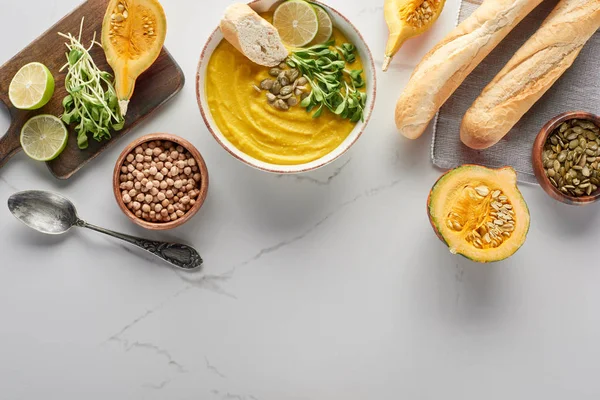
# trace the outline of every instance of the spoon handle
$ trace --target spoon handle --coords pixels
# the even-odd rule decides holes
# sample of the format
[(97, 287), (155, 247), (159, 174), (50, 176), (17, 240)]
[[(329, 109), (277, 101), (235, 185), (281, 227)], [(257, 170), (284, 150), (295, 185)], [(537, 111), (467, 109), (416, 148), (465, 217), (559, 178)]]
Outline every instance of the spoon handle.
[(105, 229), (88, 223), (82, 220), (78, 220), (76, 224), (77, 226), (86, 228), (117, 238), (125, 241), (151, 253), (178, 268), (189, 271), (199, 268), (203, 262), (198, 252), (193, 248), (183, 244), (149, 240), (120, 233)]

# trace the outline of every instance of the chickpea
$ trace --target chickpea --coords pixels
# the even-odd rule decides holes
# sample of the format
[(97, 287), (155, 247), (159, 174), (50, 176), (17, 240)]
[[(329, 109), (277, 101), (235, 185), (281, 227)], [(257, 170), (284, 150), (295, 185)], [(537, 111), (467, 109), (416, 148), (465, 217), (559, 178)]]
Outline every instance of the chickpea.
[(175, 210), (173, 205), (171, 204), (169, 204), (166, 209), (169, 214), (173, 213)]
[(196, 165), (196, 162), (194, 158), (189, 158), (188, 160), (188, 164), (191, 168), (192, 167)]
[(136, 212), (135, 210), (135, 216), (139, 218), (143, 217), (142, 216), (142, 212), (141, 210), (137, 210)]
[(176, 213), (175, 212), (170, 215), (171, 220), (176, 220), (178, 217)]
[(193, 206), (196, 202), (196, 200), (194, 199), (190, 199), (190, 201), (189, 206)]
[(189, 183), (185, 186), (185, 190), (188, 192), (192, 191), (194, 187), (195, 186), (191, 183)]
[(163, 221), (166, 222), (170, 222), (171, 220), (172, 219), (168, 216), (164, 217)]
[(143, 153), (143, 151), (142, 147), (138, 146), (134, 149), (134, 151), (136, 155), (139, 154)]
[(185, 196), (181, 198), (181, 203), (185, 205), (188, 204), (189, 204), (190, 200), (191, 199), (187, 196)]
[(141, 154), (137, 154), (135, 157), (135, 161), (138, 162), (138, 163), (143, 162), (144, 158), (145, 157)]
[(164, 162), (167, 158), (167, 155), (164, 153), (160, 153), (158, 157), (160, 161)]
[(167, 217), (169, 214), (167, 209), (163, 209), (160, 211), (160, 215), (163, 217)]
[(134, 188), (137, 190), (140, 190), (141, 186), (141, 183), (138, 181), (137, 180), (134, 184)]
[(157, 161), (155, 165), (157, 169), (157, 171), (163, 170), (161, 169), (164, 167), (164, 163), (162, 161), (158, 161), (158, 163)]
[(162, 181), (164, 177), (164, 176), (161, 172), (157, 172), (155, 176), (155, 177), (158, 181)]
[(148, 143), (142, 143), (141, 147), (142, 147), (143, 150), (146, 150), (148, 146)]
[(180, 153), (183, 153), (184, 151), (183, 147), (181, 145), (177, 145), (176, 147), (176, 151)]
[(141, 208), (141, 204), (137, 201), (134, 201), (133, 204), (133, 209), (137, 211), (138, 210)]
[(171, 167), (170, 172), (172, 176), (177, 176), (179, 174), (179, 170), (176, 166), (172, 166), (174, 167)]
[(131, 202), (131, 196), (130, 198), (129, 194), (124, 194), (122, 198), (124, 203), (127, 204)]
[(127, 203), (126, 204), (126, 205), (128, 209), (132, 209), (133, 207), (133, 203), (131, 202)]
[(128, 173), (127, 175), (127, 179), (128, 181), (132, 181), (133, 180), (133, 176), (132, 173)]
[(166, 181), (168, 186), (171, 187), (175, 184), (174, 183), (173, 179), (169, 178), (167, 178)]
[(135, 156), (131, 153), (127, 155), (126, 160), (127, 162), (131, 163), (135, 158)]
[(169, 171), (166, 167), (163, 167), (160, 172), (162, 172), (160, 173), (164, 176), (168, 176), (166, 175), (170, 172)]
[(119, 178), (120, 182), (125, 182), (127, 178), (127, 176), (123, 174), (121, 174)]
[(184, 161), (180, 160), (175, 163), (175, 164), (179, 170), (181, 170), (185, 168), (186, 164), (185, 165)]
[(164, 164), (164, 167), (168, 169), (171, 169), (173, 165), (170, 161), (166, 161)]
[(155, 219), (156, 218), (156, 214), (155, 211), (150, 211), (149, 213), (149, 217), (152, 219)]
[(160, 204), (156, 204), (154, 208), (157, 213), (161, 212), (161, 211), (163, 208), (164, 207)]
[(168, 186), (166, 181), (162, 180), (164, 181), (161, 181), (159, 187), (163, 190), (167, 189)]
[(197, 172), (199, 170), (197, 165), (193, 165), (195, 166), (192, 166), (192, 170), (193, 172)]
[(147, 203), (151, 203), (153, 199), (153, 196), (149, 194), (146, 194), (144, 200)]
[(121, 168), (121, 172), (124, 174), (127, 174), (128, 170), (126, 166), (122, 166)]
[(167, 199), (163, 199), (161, 203), (162, 207), (168, 207), (168, 206), (170, 203), (171, 202)]
[(163, 219), (161, 214), (156, 214), (156, 221), (162, 221), (162, 219)]
[(129, 164), (126, 168), (128, 173), (132, 173), (135, 169), (134, 165), (133, 164)]
[(161, 201), (165, 200), (166, 198), (165, 194), (163, 192), (159, 192), (157, 195), (158, 200)]
[(149, 168), (150, 164), (148, 164), (152, 161), (152, 157), (150, 156), (144, 156), (144, 159), (143, 160), (145, 164), (147, 164), (146, 168)]
[(198, 173), (194, 174), (193, 177), (194, 181), (199, 182), (200, 182), (201, 178), (201, 175)]
[(180, 189), (181, 188), (183, 184), (181, 180), (176, 180), (173, 185), (176, 189)]
[(148, 184), (148, 180), (147, 178), (143, 178), (142, 180), (141, 178), (141, 182), (140, 180), (142, 186), (146, 186), (147, 182)]
[(158, 188), (160, 184), (160, 182), (159, 181), (155, 179), (155, 180), (152, 181), (153, 187)]
[(154, 156), (158, 156), (162, 153), (162, 149), (158, 147), (157, 147), (153, 149), (153, 154)]
[(143, 193), (139, 193), (136, 197), (135, 199), (139, 202), (143, 202), (145, 198), (145, 195)]
[(175, 203), (179, 202), (179, 198), (180, 200), (179, 196), (175, 195), (173, 198), (173, 200)]
[(184, 161), (185, 161), (185, 155), (181, 154), (179, 154), (179, 160)]
[(150, 212), (150, 205), (146, 204), (145, 204), (143, 205), (142, 206), (142, 211), (146, 213)]
[(144, 170), (142, 169), (144, 168), (142, 163), (137, 163), (136, 166), (136, 170), (140, 171)]
[(155, 166), (151, 166), (149, 170), (150, 175), (155, 176), (157, 173), (157, 168)]
[(153, 154), (153, 150), (149, 148), (146, 148), (145, 153), (146, 156), (152, 156)]
[(179, 217), (183, 217), (185, 213), (183, 213), (185, 212), (181, 210), (177, 210), (176, 213), (177, 216)]
[(174, 194), (172, 190), (167, 190), (165, 193), (167, 199), (173, 198)]
[(188, 166), (184, 168), (183, 171), (185, 175), (191, 175), (192, 171), (190, 167)]
[(136, 196), (138, 192), (136, 191), (138, 190), (132, 189), (129, 192), (129, 194), (132, 198)]
[(188, 193), (188, 194), (190, 197), (191, 198), (197, 197), (196, 196), (197, 194), (195, 190), (190, 190)]
[(141, 218), (144, 219), (146, 219), (147, 220), (149, 215), (148, 214), (147, 212), (143, 212), (142, 210), (142, 214)]

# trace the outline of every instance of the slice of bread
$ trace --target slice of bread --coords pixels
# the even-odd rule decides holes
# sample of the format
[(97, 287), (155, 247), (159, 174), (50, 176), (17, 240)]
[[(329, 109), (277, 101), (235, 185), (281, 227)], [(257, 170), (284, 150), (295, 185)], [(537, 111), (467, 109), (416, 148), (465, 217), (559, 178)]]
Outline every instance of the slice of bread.
[(237, 3), (230, 6), (225, 10), (225, 14), (220, 24), (220, 28), (224, 38), (249, 59), (255, 63), (260, 65), (272, 67), (277, 65), (283, 61), (288, 55), (288, 51), (283, 44), (277, 31), (274, 26), (269, 23), (247, 5), (242, 3)]

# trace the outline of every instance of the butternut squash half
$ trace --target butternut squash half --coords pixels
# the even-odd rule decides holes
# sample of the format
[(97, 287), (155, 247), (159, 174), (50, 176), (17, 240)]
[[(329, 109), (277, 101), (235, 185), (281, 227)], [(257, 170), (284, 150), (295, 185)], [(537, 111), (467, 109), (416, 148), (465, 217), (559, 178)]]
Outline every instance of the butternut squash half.
[(112, 67), (115, 77), (115, 87), (119, 103), (120, 112), (124, 116), (127, 111), (128, 104), (134, 90), (136, 79), (155, 62), (161, 51), (166, 35), (166, 17), (160, 3), (156, 0), (111, 0), (104, 17), (102, 28), (102, 44), (108, 63)]

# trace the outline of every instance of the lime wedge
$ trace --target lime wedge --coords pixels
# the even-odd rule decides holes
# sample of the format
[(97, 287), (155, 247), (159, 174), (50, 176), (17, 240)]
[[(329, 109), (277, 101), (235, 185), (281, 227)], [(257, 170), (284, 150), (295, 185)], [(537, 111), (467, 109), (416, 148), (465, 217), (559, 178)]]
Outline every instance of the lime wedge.
[(284, 44), (293, 47), (301, 47), (306, 45), (312, 41), (317, 35), (319, 28), (317, 13), (311, 4), (302, 0), (288, 0), (277, 7), (273, 15), (273, 25), (277, 30)]
[(318, 31), (315, 37), (310, 44), (313, 45), (321, 44), (327, 42), (333, 34), (333, 24), (331, 19), (327, 12), (321, 7), (317, 5), (313, 4), (313, 6), (317, 14), (318, 22)]
[(43, 114), (32, 117), (24, 124), (21, 131), (20, 142), (23, 149), (28, 156), (39, 161), (48, 161), (54, 159), (63, 151), (67, 144), (68, 132), (62, 121), (58, 118), (51, 115)]
[(54, 78), (46, 66), (40, 63), (32, 62), (22, 67), (13, 78), (9, 87), (9, 96), (10, 100), (15, 107), (19, 109), (32, 110), (40, 108), (47, 104), (54, 92)]

